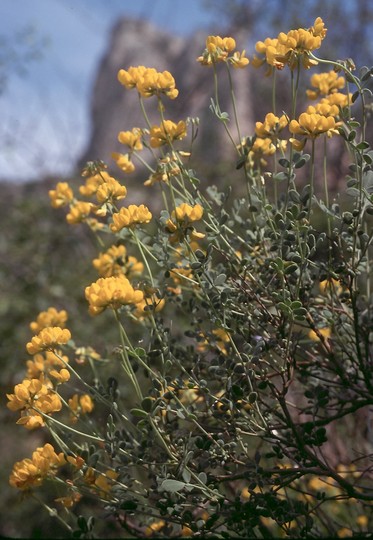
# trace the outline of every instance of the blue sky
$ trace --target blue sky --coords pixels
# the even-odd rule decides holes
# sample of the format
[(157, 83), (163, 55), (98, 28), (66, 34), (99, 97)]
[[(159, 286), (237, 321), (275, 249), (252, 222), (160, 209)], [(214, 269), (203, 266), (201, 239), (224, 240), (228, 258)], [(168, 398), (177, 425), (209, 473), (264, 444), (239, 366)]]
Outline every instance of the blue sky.
[(42, 59), (26, 63), (27, 73), (21, 76), (12, 71), (7, 80), (6, 89), (0, 96), (0, 178), (12, 180), (31, 180), (47, 174), (68, 174), (72, 164), (84, 148), (89, 132), (89, 98), (98, 63), (107, 45), (110, 29), (118, 17), (123, 16), (146, 18), (170, 32), (186, 35), (197, 28), (206, 28), (213, 22), (214, 14), (203, 9), (201, 0), (0, 0), (0, 38), (4, 38), (7, 46), (14, 44), (17, 34), (27, 28), (33, 30), (37, 40), (44, 39)]

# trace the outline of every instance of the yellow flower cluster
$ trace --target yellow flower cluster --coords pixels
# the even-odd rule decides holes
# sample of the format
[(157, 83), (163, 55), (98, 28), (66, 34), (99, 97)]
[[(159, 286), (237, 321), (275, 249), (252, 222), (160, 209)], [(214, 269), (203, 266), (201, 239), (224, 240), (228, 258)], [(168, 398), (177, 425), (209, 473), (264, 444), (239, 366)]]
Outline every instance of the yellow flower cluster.
[(128, 174), (132, 173), (135, 170), (135, 166), (131, 160), (129, 154), (115, 153), (115, 152), (111, 154), (111, 156), (114, 160), (119, 168), (125, 173)]
[(61, 400), (57, 393), (49, 386), (38, 379), (24, 379), (23, 382), (15, 386), (14, 390), (14, 394), (7, 394), (8, 402), (7, 407), (13, 411), (21, 411), (21, 417), (16, 424), (24, 425), (27, 429), (34, 429), (45, 425), (44, 419), (41, 412), (47, 415), (61, 410), (62, 406)]
[(57, 454), (51, 444), (45, 444), (44, 446), (36, 449), (33, 453), (31, 459), (27, 458), (19, 462), (16, 462), (11, 473), (9, 480), (10, 485), (21, 490), (27, 490), (33, 487), (40, 486), (46, 477), (50, 476), (54, 476), (59, 467), (63, 466), (66, 462), (63, 453)]
[(206, 39), (206, 47), (202, 55), (197, 58), (197, 60), (201, 65), (210, 66), (219, 62), (230, 62), (234, 68), (243, 68), (249, 64), (249, 60), (245, 55), (245, 51), (240, 52), (236, 51), (233, 55), (229, 56), (236, 47), (236, 41), (231, 37), (211, 36)]
[(321, 95), (326, 96), (330, 94), (338, 92), (338, 90), (345, 88), (345, 78), (339, 75), (333, 70), (328, 72), (313, 74), (310, 80), (311, 84), (316, 90), (307, 90), (306, 92), (308, 99), (317, 99)]
[(133, 316), (140, 320), (144, 320), (144, 318), (148, 316), (152, 313), (161, 311), (165, 304), (165, 300), (160, 298), (155, 294), (153, 294), (149, 297), (144, 297), (140, 302), (136, 304), (136, 308), (134, 312), (133, 311)]
[(85, 182), (85, 185), (79, 187), (79, 192), (84, 196), (88, 197), (96, 194), (97, 191), (100, 186), (112, 177), (105, 171), (101, 171), (98, 173), (88, 177)]
[(90, 413), (94, 410), (94, 404), (92, 398), (88, 394), (84, 394), (79, 396), (78, 394), (74, 394), (68, 401), (69, 406), (72, 413), (70, 419), (72, 423), (76, 423), (80, 415)]
[(133, 289), (129, 281), (124, 275), (105, 278), (100, 278), (85, 289), (85, 296), (89, 303), (89, 313), (92, 315), (97, 315), (104, 311), (106, 308), (119, 309), (121, 306), (131, 304), (137, 304), (142, 301), (144, 296), (142, 291)]
[(283, 114), (280, 118), (270, 111), (265, 117), (264, 122), (256, 122), (256, 126), (255, 131), (257, 137), (264, 138), (269, 138), (273, 140), (277, 140), (280, 132), (288, 125), (288, 121), (287, 117)]
[(143, 66), (133, 67), (131, 66), (128, 70), (120, 69), (118, 73), (118, 81), (124, 86), (129, 89), (136, 88), (140, 95), (145, 98), (155, 95), (159, 97), (164, 94), (171, 99), (175, 99), (178, 95), (178, 90), (176, 89), (175, 80), (169, 71), (158, 72), (153, 68), (147, 68)]
[(191, 225), (191, 223), (200, 220), (203, 215), (203, 209), (201, 205), (197, 204), (193, 207), (186, 203), (182, 203), (173, 210), (170, 217), (166, 222), (166, 231), (173, 235), (169, 238), (171, 242), (177, 242), (182, 240), (187, 232), (189, 234), (191, 240), (198, 240), (204, 238), (205, 235), (196, 231)]
[[(263, 157), (274, 154), (277, 148), (285, 150), (286, 148), (287, 141), (279, 138), (280, 133), (288, 124), (288, 118), (284, 115), (279, 117), (270, 111), (265, 117), (264, 122), (256, 122), (256, 126), (255, 130), (256, 138), (251, 144), (250, 148), (246, 150), (248, 163), (252, 165), (259, 163), (263, 165), (267, 164)], [(247, 145), (248, 141), (243, 139), (242, 143), (238, 148), (242, 151)]]
[(36, 354), (43, 351), (53, 351), (61, 345), (66, 344), (71, 338), (71, 334), (68, 329), (64, 329), (60, 327), (48, 327), (42, 329), (38, 334), (31, 339), (31, 342), (27, 343), (26, 348), (28, 353), (32, 355)]
[(113, 203), (118, 200), (125, 198), (127, 194), (127, 190), (125, 186), (122, 185), (115, 179), (111, 177), (97, 188), (96, 196), (98, 203), (103, 204), (108, 202)]
[[(56, 353), (50, 351), (46, 351), (44, 355), (40, 353), (35, 355), (32, 360), (27, 360), (26, 364), (27, 366), (27, 375), (29, 379), (37, 379), (42, 380), (47, 384), (51, 376), (57, 383), (62, 383), (68, 381), (70, 378), (70, 373), (65, 366), (69, 362), (69, 358), (61, 353), (60, 351), (56, 351)], [(59, 371), (55, 369), (59, 367)]]
[(307, 69), (314, 65), (317, 65), (317, 61), (313, 59), (309, 56), (312, 51), (319, 48), (327, 32), (322, 19), (319, 16), (315, 21), (313, 26), (308, 29), (301, 28), (296, 30), (291, 30), (287, 33), (281, 32), (277, 38), (267, 38), (264, 42), (260, 41), (256, 43), (256, 51), (263, 55), (262, 58), (254, 57), (253, 62), (254, 67), (262, 66), (265, 62), (271, 66), (282, 70), (286, 64), (293, 70), (297, 65), (299, 61), (302, 61), (303, 67)]
[(152, 218), (152, 215), (148, 208), (144, 205), (136, 206), (138, 205), (129, 205), (129, 208), (122, 207), (119, 212), (113, 214), (113, 223), (109, 226), (113, 232), (118, 232), (124, 228), (131, 227), (138, 224), (144, 224), (149, 223)]
[(300, 135), (303, 140), (291, 139), (290, 140), (296, 150), (302, 150), (307, 139), (313, 139), (325, 133), (329, 138), (335, 134), (338, 134), (337, 128), (338, 124), (333, 116), (326, 116), (315, 113), (307, 113), (305, 112), (300, 115), (298, 120), (291, 120), (289, 127), (290, 132), (296, 135)]
[(30, 322), (30, 328), (32, 332), (37, 333), (43, 329), (47, 327), (59, 326), (60, 328), (64, 328), (68, 317), (66, 310), (57, 311), (57, 309), (53, 307), (49, 307), (46, 311), (41, 312), (37, 317), (36, 321)]
[(150, 144), (152, 148), (157, 148), (166, 144), (170, 144), (176, 140), (181, 140), (186, 137), (187, 133), (186, 124), (184, 121), (179, 121), (177, 124), (170, 120), (165, 120), (158, 126), (152, 126), (150, 133)]
[(72, 190), (67, 182), (59, 182), (56, 186), (55, 190), (49, 190), (49, 196), (51, 200), (51, 204), (53, 208), (59, 208), (67, 205), (72, 202), (74, 196)]
[(118, 141), (122, 144), (128, 146), (131, 151), (141, 151), (143, 147), (141, 138), (143, 131), (139, 128), (135, 127), (130, 131), (121, 131), (118, 135)]
[(133, 256), (127, 256), (127, 251), (124, 245), (117, 246), (113, 245), (105, 252), (99, 254), (98, 258), (93, 260), (93, 265), (96, 269), (101, 277), (106, 277), (117, 276), (123, 274), (128, 278), (142, 273), (144, 268), (144, 264), (140, 262)]
[(78, 224), (86, 220), (90, 214), (93, 208), (93, 204), (89, 202), (83, 201), (77, 201), (70, 205), (70, 212), (66, 216), (66, 221), (70, 224)]

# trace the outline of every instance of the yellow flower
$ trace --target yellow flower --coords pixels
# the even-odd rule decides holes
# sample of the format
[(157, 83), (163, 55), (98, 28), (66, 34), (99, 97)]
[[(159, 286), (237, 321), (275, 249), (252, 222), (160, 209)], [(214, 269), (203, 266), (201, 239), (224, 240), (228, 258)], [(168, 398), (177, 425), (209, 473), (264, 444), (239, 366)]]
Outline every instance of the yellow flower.
[(121, 131), (118, 135), (118, 141), (123, 144), (129, 147), (133, 151), (135, 150), (140, 151), (143, 147), (141, 139), (142, 132), (143, 131), (139, 128), (134, 127), (131, 131)]
[(345, 87), (345, 78), (339, 75), (333, 70), (331, 71), (317, 74), (313, 74), (310, 80), (311, 84), (317, 90), (307, 90), (306, 93), (309, 99), (317, 99), (321, 95), (327, 96), (327, 95), (338, 92), (338, 90)]
[(154, 522), (145, 529), (145, 533), (144, 533), (146, 537), (152, 536), (153, 534), (159, 532), (164, 526), (165, 528), (166, 522), (163, 520), (159, 520), (155, 522)]
[(323, 328), (318, 328), (316, 333), (314, 330), (310, 330), (308, 336), (312, 341), (320, 341), (321, 338), (318, 336), (320, 335), (325, 339), (326, 339), (330, 338), (331, 334), (331, 328), (329, 327), (325, 327)]
[(112, 470), (107, 470), (104, 474), (100, 473), (94, 483), (96, 487), (100, 489), (100, 496), (106, 498), (110, 492), (114, 484), (116, 479), (118, 478), (119, 474)]
[(144, 297), (136, 306), (136, 310), (132, 313), (137, 319), (142, 320), (147, 316), (155, 312), (162, 310), (165, 304), (165, 300), (158, 298), (156, 294), (154, 294), (150, 297)]
[[(34, 355), (33, 359), (26, 362), (28, 370), (27, 371), (27, 377), (30, 379), (35, 379), (40, 378), (41, 375), (48, 375), (49, 372), (57, 367), (64, 368), (65, 366), (64, 362), (59, 358), (57, 357), (55, 353), (50, 351), (46, 351), (43, 356), (42, 354), (38, 354)], [(56, 351), (63, 360), (67, 363), (69, 362), (69, 358), (67, 356), (63, 356), (60, 351)]]
[(131, 173), (135, 170), (135, 166), (130, 159), (129, 154), (113, 153), (111, 155), (120, 169), (127, 174)]
[(171, 99), (174, 99), (178, 96), (179, 92), (176, 88), (175, 81), (170, 72), (166, 71), (160, 72), (156, 72), (156, 70), (148, 69), (137, 85), (137, 88), (140, 94), (144, 97), (150, 97), (154, 95), (159, 97), (162, 93)]
[(357, 517), (356, 520), (357, 525), (358, 525), (363, 528), (366, 528), (368, 524), (368, 520), (369, 522), (367, 515), (362, 514)]
[[(197, 58), (197, 61), (202, 65), (210, 66), (218, 62), (222, 62), (228, 60), (229, 53), (233, 52), (236, 47), (236, 41), (231, 37), (223, 37), (209, 35), (206, 40), (206, 47), (202, 55)], [(233, 62), (240, 63), (241, 57), (239, 53), (235, 54)], [(236, 67), (244, 67), (243, 64), (247, 65), (248, 61), (241, 64), (243, 65), (236, 65)], [(242, 53), (242, 59), (244, 58), (245, 52)]]
[(337, 531), (337, 534), (338, 538), (344, 538), (351, 537), (352, 535), (352, 530), (349, 528), (343, 527)]
[(308, 114), (318, 114), (322, 116), (331, 116), (335, 117), (338, 116), (339, 112), (339, 108), (337, 105), (333, 105), (327, 100), (322, 99), (320, 102), (315, 105), (312, 105), (308, 106), (305, 112)]
[(121, 69), (118, 73), (118, 78), (119, 82), (129, 89), (136, 88), (141, 96), (146, 98), (154, 95), (159, 96), (163, 94), (171, 99), (175, 99), (179, 93), (176, 87), (174, 78), (169, 71), (158, 72), (153, 68), (147, 68), (143, 66), (133, 67), (132, 66), (127, 70)]
[(187, 134), (185, 121), (179, 121), (177, 124), (170, 120), (164, 120), (160, 126), (153, 126), (150, 131), (150, 145), (153, 149), (161, 146), (165, 144), (170, 144), (176, 140), (182, 140)]
[(8, 408), (13, 411), (21, 410), (21, 417), (16, 423), (23, 425), (28, 429), (34, 429), (44, 425), (44, 420), (40, 412), (47, 414), (60, 411), (62, 407), (62, 402), (58, 395), (49, 387), (45, 383), (38, 379), (25, 379), (22, 383), (15, 386), (14, 390), (14, 394), (8, 394), (7, 397), (9, 399)]
[(38, 334), (31, 339), (31, 342), (27, 343), (26, 348), (28, 353), (32, 355), (42, 351), (50, 351), (56, 349), (57, 346), (66, 344), (71, 338), (71, 332), (67, 329), (63, 329), (60, 327), (48, 327), (42, 329)]
[(70, 379), (70, 372), (65, 368), (63, 368), (59, 371), (54, 369), (49, 372), (49, 376), (55, 379), (59, 385), (60, 384), (66, 382)]
[(233, 55), (233, 56), (229, 58), (229, 62), (231, 63), (234, 68), (238, 68), (241, 69), (245, 67), (249, 64), (249, 60), (246, 56), (246, 52), (244, 49), (240, 54), (237, 50)]
[(331, 105), (336, 105), (341, 108), (342, 108), (346, 107), (352, 103), (352, 93), (346, 94), (348, 95), (337, 92), (329, 95), (321, 100), (322, 102), (326, 102), (330, 104)]
[(186, 266), (182, 266), (182, 263), (179, 262), (177, 266), (173, 268), (170, 272), (171, 277), (176, 285), (180, 284), (184, 284), (188, 281), (183, 278), (188, 278), (192, 277), (193, 273), (192, 269), (190, 268), (189, 264)]
[(114, 222), (109, 226), (113, 232), (118, 232), (122, 229), (127, 227), (131, 227), (137, 224), (144, 224), (149, 223), (152, 218), (152, 214), (146, 206), (142, 205), (138, 206), (130, 204), (128, 208), (122, 207), (118, 213), (114, 213), (112, 217)]
[(172, 234), (169, 241), (174, 242), (181, 241), (187, 232), (192, 240), (198, 240), (206, 236), (202, 233), (198, 233), (190, 224), (201, 219), (203, 215), (203, 209), (201, 205), (197, 204), (193, 207), (186, 203), (182, 203), (172, 211), (170, 218), (166, 222), (166, 231)]
[(288, 121), (285, 115), (278, 117), (271, 112), (265, 116), (264, 122), (256, 122), (256, 127), (255, 132), (258, 137), (262, 138), (266, 138), (277, 139), (279, 132), (283, 129), (288, 125)]
[(79, 191), (84, 196), (90, 196), (95, 194), (100, 185), (107, 181), (111, 176), (105, 171), (101, 171), (94, 175), (87, 178), (84, 186), (80, 186)]
[(321, 18), (319, 16), (315, 21), (313, 26), (308, 29), (301, 28), (296, 30), (291, 30), (287, 33), (281, 32), (276, 39), (268, 38), (263, 42), (259, 41), (256, 45), (256, 51), (266, 56), (262, 58), (254, 57), (253, 62), (254, 67), (258, 67), (266, 62), (271, 66), (282, 70), (286, 64), (293, 70), (298, 64), (298, 61), (302, 61), (303, 67), (307, 69), (312, 66), (317, 65), (317, 61), (310, 58), (310, 53), (321, 46), (321, 43), (325, 36), (327, 31)]
[(333, 278), (330, 279), (321, 281), (319, 284), (320, 291), (324, 294), (330, 293), (334, 293), (338, 295), (344, 290), (340, 284), (339, 280), (336, 280)]
[(186, 203), (182, 203), (182, 204), (175, 208), (171, 215), (171, 219), (173, 219), (179, 222), (192, 222), (197, 221), (201, 219), (203, 215), (203, 209), (201, 205), (197, 204), (193, 207)]
[(48, 476), (54, 476), (58, 468), (65, 464), (63, 453), (57, 455), (54, 449), (50, 444), (47, 444), (43, 447), (37, 448), (32, 455), (32, 459), (27, 458), (17, 463), (16, 461), (9, 479), (9, 483), (11, 486), (21, 490), (27, 490), (33, 487), (40, 486), (45, 478)]
[(76, 423), (78, 418), (80, 414), (84, 414), (91, 413), (94, 408), (94, 404), (92, 398), (88, 394), (84, 394), (80, 396), (78, 394), (74, 394), (68, 401), (69, 407), (73, 413), (70, 418), (72, 423)]
[(66, 508), (69, 509), (73, 507), (75, 503), (79, 502), (81, 500), (82, 496), (83, 495), (78, 492), (74, 491), (69, 496), (56, 498), (55, 501), (61, 504)]
[(147, 68), (143, 66), (134, 67), (132, 65), (128, 70), (120, 69), (118, 73), (118, 79), (120, 83), (129, 89), (136, 88), (138, 82), (145, 72)]
[(7, 407), (14, 412), (20, 410), (26, 409), (30, 407), (35, 399), (37, 399), (42, 395), (48, 394), (49, 391), (46, 385), (45, 385), (38, 379), (25, 379), (22, 383), (18, 384), (14, 387), (14, 394), (7, 394), (7, 398), (9, 399), (9, 403), (7, 403)]
[(261, 66), (265, 63), (272, 67), (275, 67), (281, 70), (285, 65), (276, 63), (276, 56), (283, 55), (286, 53), (286, 48), (280, 44), (277, 38), (267, 38), (263, 41), (258, 41), (255, 46), (256, 51), (262, 55), (262, 57), (257, 57), (255, 54), (251, 62), (253, 67), (257, 68)]
[(264, 166), (268, 164), (263, 158), (263, 156), (269, 156), (275, 153), (277, 148), (285, 150), (287, 141), (283, 140), (278, 140), (266, 137), (267, 138), (257, 138), (252, 145), (248, 155), (248, 161), (251, 165), (260, 164)]
[(109, 177), (106, 181), (99, 186), (96, 192), (97, 201), (101, 204), (105, 203), (109, 201), (112, 202), (125, 198), (127, 194), (127, 190), (125, 186), (121, 185), (115, 178)]
[(51, 200), (51, 204), (53, 208), (59, 208), (67, 205), (72, 202), (73, 198), (73, 192), (68, 183), (64, 182), (59, 182), (56, 186), (55, 190), (49, 190), (49, 196)]
[(36, 320), (30, 323), (30, 328), (34, 333), (38, 333), (44, 328), (54, 326), (58, 326), (64, 329), (68, 316), (66, 310), (57, 311), (57, 309), (53, 307), (49, 307), (47, 310), (39, 313)]
[(144, 267), (143, 263), (139, 262), (135, 257), (126, 255), (126, 249), (124, 245), (117, 246), (113, 245), (104, 253), (100, 253), (98, 257), (93, 260), (93, 265), (96, 269), (101, 277), (108, 277), (123, 274), (128, 278), (141, 274), (143, 271)]
[(85, 296), (89, 303), (89, 311), (91, 315), (97, 315), (109, 307), (117, 309), (124, 305), (131, 304), (137, 304), (142, 300), (144, 295), (142, 291), (133, 289), (128, 279), (123, 276), (114, 276), (116, 277), (100, 278), (85, 289)]
[(81, 201), (77, 201), (70, 206), (70, 212), (66, 216), (66, 221), (70, 224), (77, 224), (82, 222), (86, 220), (90, 213), (93, 207), (93, 203)]
[(290, 141), (296, 149), (300, 149), (301, 145), (303, 147), (306, 139), (314, 139), (320, 135), (325, 133), (329, 138), (335, 134), (338, 134), (337, 127), (338, 125), (333, 116), (324, 116), (320, 114), (314, 113), (309, 114), (305, 112), (300, 115), (298, 120), (291, 120), (289, 127), (290, 132), (294, 134), (300, 135), (304, 138), (303, 142), (296, 139), (290, 139)]

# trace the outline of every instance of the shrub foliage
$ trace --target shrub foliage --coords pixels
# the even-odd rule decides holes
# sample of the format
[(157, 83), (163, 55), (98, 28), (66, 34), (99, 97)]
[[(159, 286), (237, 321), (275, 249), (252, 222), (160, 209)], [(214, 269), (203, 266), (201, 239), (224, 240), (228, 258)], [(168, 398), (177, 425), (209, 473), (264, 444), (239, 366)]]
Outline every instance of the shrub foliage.
[[(272, 536), (319, 537), (367, 533), (372, 525), (371, 428), (373, 342), (371, 281), (373, 192), (373, 153), (365, 137), (371, 106), (368, 86), (373, 70), (363, 67), (357, 75), (352, 61), (324, 60), (316, 54), (326, 35), (325, 23), (318, 17), (310, 28), (300, 28), (257, 43), (255, 56), (249, 60), (231, 37), (209, 36), (198, 62), (211, 71), (214, 94), (210, 106), (217, 127), (224, 130), (234, 153), (231, 166), (242, 174), (243, 195), (237, 196), (228, 176), (224, 190), (212, 185), (204, 190), (193, 166), (193, 148), (198, 142), (198, 118), (167, 119), (167, 99), (177, 99), (178, 91), (172, 74), (141, 66), (119, 70), (118, 78), (125, 90), (139, 93), (139, 126), (117, 135), (126, 151), (112, 156), (122, 173), (129, 174), (140, 164), (147, 171), (145, 183), (154, 193), (154, 205), (123, 204), (128, 189), (98, 160), (86, 164), (78, 196), (67, 182), (59, 182), (50, 195), (53, 208), (67, 207), (67, 223), (87, 225), (96, 239), (99, 253), (92, 263), (98, 279), (84, 288), (90, 314), (117, 328), (117, 339), (96, 351), (89, 342), (82, 346), (69, 325), (68, 312), (51, 307), (32, 321), (26, 376), (8, 397), (8, 407), (19, 414), (17, 423), (30, 430), (44, 428), (51, 441), (14, 466), (9, 483), (39, 500), (73, 537), (92, 538), (99, 519), (113, 535), (175, 537), (186, 536), (267, 538)], [(231, 119), (219, 106), (219, 85), (228, 84), (235, 104), (231, 70), (255, 68), (273, 82), (273, 102), (251, 135), (240, 132), (240, 110)], [(328, 192), (328, 152), (336, 137), (344, 141), (350, 172), (333, 201)], [(276, 72), (284, 70), (289, 87), (289, 110), (276, 112)], [(146, 112), (147, 99), (159, 100), (159, 125), (150, 124)], [(304, 112), (297, 111), (298, 88), (307, 79), (309, 104)], [(48, 482), (56, 494), (52, 501), (42, 498), (44, 482)]]

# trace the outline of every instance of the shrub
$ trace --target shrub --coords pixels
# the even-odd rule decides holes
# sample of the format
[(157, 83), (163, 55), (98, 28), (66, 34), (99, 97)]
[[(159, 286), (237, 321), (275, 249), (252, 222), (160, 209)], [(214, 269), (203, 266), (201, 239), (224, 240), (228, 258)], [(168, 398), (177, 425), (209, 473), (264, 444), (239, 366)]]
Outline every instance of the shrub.
[[(31, 430), (44, 427), (53, 441), (35, 450), (33, 456), (15, 464), (10, 477), (11, 485), (33, 496), (47, 480), (55, 490), (54, 503), (41, 502), (75, 537), (91, 538), (99, 517), (105, 524), (97, 526), (103, 534), (142, 536), (270, 537), (275, 536), (325, 537), (367, 533), (371, 524), (370, 407), (373, 403), (371, 257), (373, 198), (373, 153), (365, 138), (371, 93), (367, 88), (373, 69), (363, 68), (357, 77), (352, 61), (326, 61), (315, 55), (327, 32), (320, 17), (311, 28), (294, 30), (256, 44), (253, 66), (265, 65), (274, 83), (277, 69), (290, 71), (289, 111), (277, 115), (275, 90), (271, 110), (248, 137), (241, 133), (239, 110), (232, 120), (220, 109), (218, 87), (224, 69), (234, 105), (231, 68), (245, 69), (249, 61), (231, 37), (209, 36), (199, 62), (213, 71), (215, 94), (210, 107), (236, 153), (235, 167), (241, 171), (247, 195), (236, 197), (234, 187), (202, 189), (196, 172), (191, 168), (198, 127), (198, 119), (168, 120), (167, 99), (176, 99), (178, 92), (172, 74), (141, 66), (118, 71), (119, 83), (138, 94), (145, 127), (120, 132), (118, 137), (128, 152), (112, 156), (121, 170), (130, 174), (140, 162), (150, 173), (144, 184), (160, 192), (164, 208), (159, 212), (142, 204), (121, 205), (128, 191), (100, 160), (86, 164), (79, 200), (68, 183), (60, 182), (50, 194), (53, 207), (68, 207), (67, 222), (89, 226), (100, 250), (93, 263), (99, 278), (84, 288), (91, 316), (110, 319), (118, 332), (118, 341), (96, 352), (91, 343), (80, 347), (67, 327), (68, 313), (51, 307), (33, 321), (26, 378), (8, 396), (10, 410), (21, 412), (18, 423)], [(345, 184), (335, 201), (329, 198), (327, 149), (330, 137), (343, 139), (351, 163)], [(312, 73), (308, 95), (315, 103), (297, 114), (299, 81), (324, 64), (330, 71)], [(158, 99), (160, 125), (150, 125), (146, 112), (146, 99)]]

